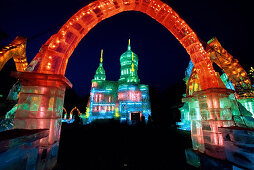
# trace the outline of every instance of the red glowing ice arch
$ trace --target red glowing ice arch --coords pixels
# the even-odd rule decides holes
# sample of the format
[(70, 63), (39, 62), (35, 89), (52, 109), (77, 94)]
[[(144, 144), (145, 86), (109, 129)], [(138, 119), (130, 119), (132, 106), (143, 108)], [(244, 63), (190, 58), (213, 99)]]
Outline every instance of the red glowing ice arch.
[(159, 0), (97, 0), (84, 7), (71, 17), (62, 27), (59, 32), (53, 35), (41, 48), (39, 53), (35, 57), (28, 67), (28, 71), (40, 73), (64, 75), (69, 58), (80, 41), (96, 24), (105, 19), (124, 11), (139, 11), (148, 15), (163, 25), (171, 32), (187, 51), (191, 58), (197, 71), (201, 84), (200, 83), (202, 90), (206, 89), (219, 87), (219, 84), (209, 56), (201, 44), (197, 35), (175, 11), (169, 6)]

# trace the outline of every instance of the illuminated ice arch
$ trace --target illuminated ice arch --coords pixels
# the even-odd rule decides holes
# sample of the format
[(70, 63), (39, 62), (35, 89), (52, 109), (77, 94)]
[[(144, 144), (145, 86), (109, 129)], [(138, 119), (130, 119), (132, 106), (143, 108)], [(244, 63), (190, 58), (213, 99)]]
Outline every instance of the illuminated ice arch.
[[(221, 87), (227, 88), (224, 86), (229, 84), (226, 83), (230, 83), (230, 87), (226, 87), (235, 90), (237, 99), (248, 98), (253, 98), (254, 96), (254, 92), (252, 88), (252, 85), (247, 73), (237, 60), (229, 53), (223, 48), (216, 37), (215, 37), (208, 41), (208, 42), (206, 46), (206, 50), (210, 57), (211, 62), (216, 64), (220, 69), (222, 69), (225, 74), (224, 73), (222, 78), (221, 76), (220, 87)], [(191, 96), (194, 92), (202, 90), (201, 89), (201, 83), (198, 76), (196, 68), (191, 64), (190, 63), (186, 71), (187, 73), (187, 78), (189, 77), (186, 88), (186, 95), (187, 97)], [(219, 72), (218, 75), (219, 77)]]
[[(219, 88), (219, 80), (216, 75), (211, 62), (209, 54), (205, 50), (194, 31), (185, 23), (174, 10), (166, 4), (158, 0), (99, 0), (91, 3), (80, 10), (69, 19), (62, 27), (59, 32), (53, 35), (41, 48), (39, 52), (28, 66), (27, 71), (17, 75), (21, 82), (22, 87), (14, 122), (14, 128), (25, 129), (49, 129), (49, 133), (48, 137), (40, 141), (39, 147), (45, 148), (46, 146), (51, 151), (56, 150), (51, 148), (58, 145), (61, 126), (61, 122), (65, 90), (66, 86), (71, 86), (71, 84), (64, 76), (69, 58), (80, 41), (96, 24), (105, 19), (124, 11), (140, 11), (150, 16), (167, 28), (171, 32), (187, 51), (196, 69), (200, 81), (201, 91), (196, 97), (193, 102), (198, 105), (198, 100), (206, 102), (205, 106), (204, 113), (210, 113), (209, 119), (213, 121), (211, 128), (216, 127), (221, 127), (220, 105), (220, 99), (222, 95), (229, 102), (234, 99), (227, 97), (234, 92), (224, 88)], [(209, 138), (202, 137), (203, 132), (197, 123), (202, 117), (198, 113), (193, 112), (195, 117), (192, 126), (199, 131), (192, 132), (193, 149), (205, 152), (205, 144)], [(222, 136), (217, 137), (218, 131), (212, 133), (216, 145), (223, 146)], [(229, 108), (227, 114), (232, 117), (231, 108)], [(234, 126), (234, 120), (231, 120), (228, 126)], [(52, 167), (45, 167), (45, 169), (52, 169)], [(235, 113), (239, 115), (236, 108), (235, 109)], [(215, 148), (214, 154), (218, 153)], [(214, 152), (208, 148), (210, 153)], [(203, 123), (206, 123), (206, 118)]]
[(99, 22), (116, 14), (126, 11), (140, 11), (150, 16), (167, 28), (176, 38), (186, 50), (195, 66), (201, 83), (202, 90), (206, 89), (219, 87), (219, 84), (209, 56), (200, 42), (197, 35), (175, 11), (168, 5), (158, 0), (97, 0), (84, 7), (71, 17), (62, 27), (59, 32), (50, 37), (50, 38), (41, 48), (39, 52), (32, 61), (28, 67), (28, 71), (32, 72), (49, 74), (64, 75), (67, 67), (68, 60), (76, 47), (83, 37)]

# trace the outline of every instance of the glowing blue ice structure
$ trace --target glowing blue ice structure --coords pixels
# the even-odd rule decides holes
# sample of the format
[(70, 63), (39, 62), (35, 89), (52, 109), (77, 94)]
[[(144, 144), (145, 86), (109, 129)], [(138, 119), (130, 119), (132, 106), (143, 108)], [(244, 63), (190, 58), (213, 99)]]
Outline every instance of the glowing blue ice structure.
[(185, 102), (183, 106), (179, 109), (181, 113), (181, 122), (176, 122), (177, 126), (178, 124), (178, 129), (189, 131), (191, 130), (191, 123), (189, 111), (189, 103), (187, 102)]
[(149, 89), (147, 85), (140, 84), (140, 80), (138, 76), (138, 57), (135, 53), (131, 51), (130, 40), (126, 51), (120, 57), (121, 71), (121, 75), (118, 81), (110, 81), (106, 80), (106, 76), (105, 71), (103, 67), (103, 50), (101, 53), (100, 63), (93, 80), (92, 79), (92, 84), (90, 96), (86, 111), (86, 118), (82, 118), (84, 122), (89, 123), (97, 119), (116, 119), (126, 123), (133, 124), (143, 121), (147, 122), (149, 117), (151, 114), (151, 109), (149, 97)]
[(131, 124), (134, 123), (145, 120), (145, 122), (147, 122), (149, 117), (151, 114), (150, 104), (149, 95), (149, 90), (147, 85), (143, 85), (135, 84), (137, 85), (131, 84), (123, 84), (119, 85), (118, 97), (119, 103), (119, 111), (121, 118), (120, 117), (121, 122), (126, 122)]
[(75, 121), (74, 117), (73, 119), (61, 119), (61, 122), (64, 122), (70, 124), (74, 122)]
[(193, 62), (190, 60), (186, 70), (185, 73), (185, 79), (184, 77), (185, 82), (188, 82), (190, 76), (193, 68), (194, 66)]
[(223, 73), (221, 76), (221, 78), (227, 89), (230, 89), (235, 90), (234, 86), (233, 85), (226, 74), (227, 73)]
[[(176, 124), (178, 127), (178, 129), (189, 131), (191, 130), (191, 124), (189, 112), (189, 103), (187, 102), (185, 102), (183, 106), (180, 108), (179, 109), (179, 110), (181, 114), (181, 122), (176, 122)], [(185, 72), (185, 76), (184, 80), (186, 83), (186, 85), (190, 77), (192, 70), (194, 66), (191, 60), (190, 61)], [(182, 95), (185, 97), (186, 97), (186, 94)]]
[(89, 123), (97, 119), (113, 119), (115, 116), (115, 109), (117, 97), (117, 89), (118, 85), (117, 82), (111, 81), (97, 80), (93, 80), (92, 82), (92, 86), (90, 96), (90, 105), (89, 110), (88, 123)]

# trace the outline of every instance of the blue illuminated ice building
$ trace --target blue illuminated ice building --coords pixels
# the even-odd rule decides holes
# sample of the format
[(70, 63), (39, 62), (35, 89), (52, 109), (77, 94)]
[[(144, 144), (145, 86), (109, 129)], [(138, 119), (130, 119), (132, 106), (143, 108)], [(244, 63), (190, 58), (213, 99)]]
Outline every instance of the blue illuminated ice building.
[(101, 52), (101, 56), (99, 66), (96, 71), (91, 87), (90, 98), (87, 105), (86, 112), (86, 122), (89, 123), (95, 120), (100, 119), (113, 119), (120, 120), (120, 122), (125, 122), (130, 124), (144, 121), (147, 122), (149, 117), (151, 114), (151, 109), (149, 97), (149, 90), (148, 85), (140, 84), (140, 80), (138, 76), (138, 57), (135, 53), (131, 51), (130, 40), (129, 41), (127, 51), (123, 53), (120, 57), (121, 71), (121, 75), (118, 81), (110, 81), (106, 80), (106, 76), (105, 71), (103, 67), (103, 51)]

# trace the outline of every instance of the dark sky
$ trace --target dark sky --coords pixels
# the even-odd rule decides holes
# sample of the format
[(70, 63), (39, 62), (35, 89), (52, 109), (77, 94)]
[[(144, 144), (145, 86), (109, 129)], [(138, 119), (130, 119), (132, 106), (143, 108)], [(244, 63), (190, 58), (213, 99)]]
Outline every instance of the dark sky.
[[(91, 82), (99, 63), (100, 49), (104, 49), (104, 67), (106, 72), (107, 80), (118, 80), (120, 73), (120, 64), (119, 59), (121, 54), (127, 50), (128, 39), (131, 38), (131, 43), (132, 49), (139, 57), (139, 69), (138, 73), (142, 83), (150, 85), (160, 90), (164, 90), (169, 86), (181, 81), (184, 77), (184, 73), (189, 61), (189, 57), (186, 51), (168, 30), (148, 16), (139, 12), (124, 12), (101, 22), (88, 33), (79, 44), (70, 58), (67, 68), (66, 76), (73, 84), (74, 90), (81, 96), (89, 93)], [(251, 17), (252, 7), (249, 0), (236, 1), (232, 0), (215, 0), (211, 1), (203, 0), (166, 0), (165, 2), (171, 6), (189, 25), (203, 41), (207, 41), (213, 37), (216, 36), (221, 43), (234, 57), (238, 59), (241, 65), (247, 70), (253, 65), (253, 44), (250, 37), (253, 33), (253, 17)], [(44, 44), (50, 36), (57, 32), (60, 28), (71, 16), (88, 3), (88, 0), (73, 0), (69, 1), (63, 0), (0, 0), (0, 17), (1, 45), (5, 45), (11, 42), (18, 34), (29, 38), (27, 46), (27, 56), (29, 63), (35, 55), (43, 43)], [(10, 60), (9, 65), (14, 64)]]

